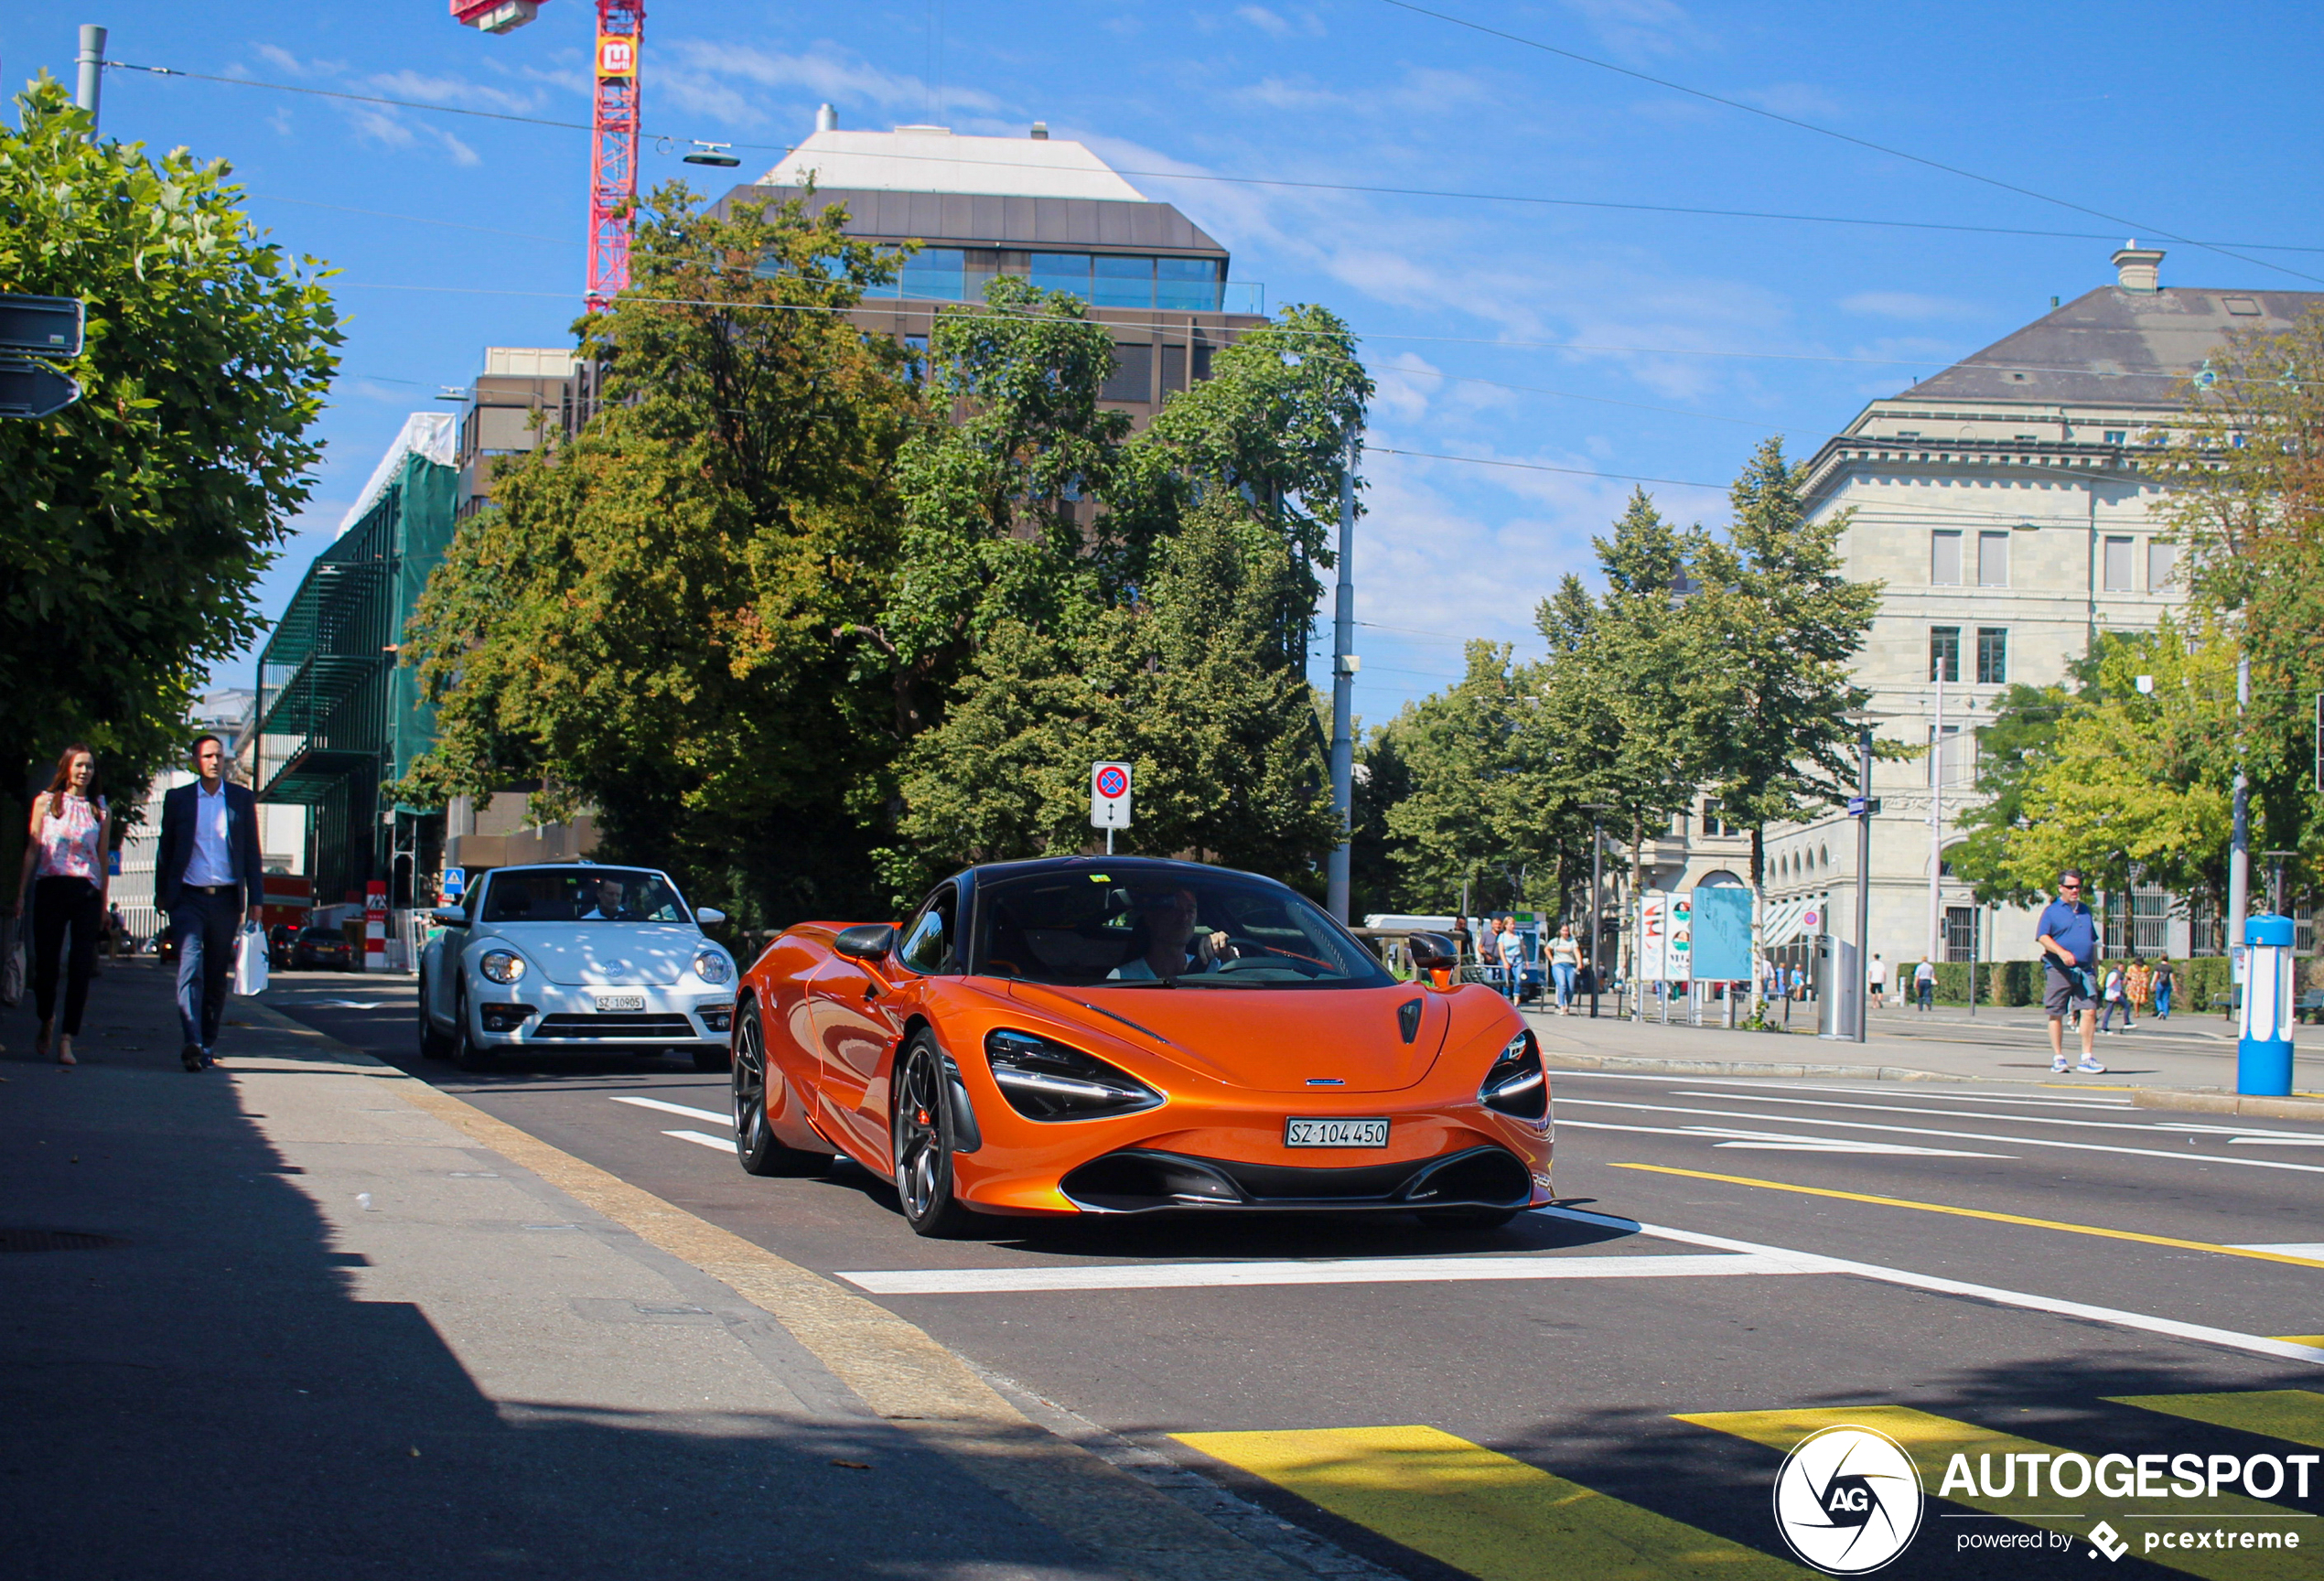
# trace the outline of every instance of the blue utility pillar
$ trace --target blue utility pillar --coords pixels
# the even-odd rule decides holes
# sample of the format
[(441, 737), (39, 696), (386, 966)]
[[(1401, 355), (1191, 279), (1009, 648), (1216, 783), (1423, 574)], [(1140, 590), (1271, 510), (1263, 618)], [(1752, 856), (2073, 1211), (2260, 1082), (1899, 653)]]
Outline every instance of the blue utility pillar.
[(2246, 962), (2236, 1089), (2242, 1095), (2286, 1096), (2292, 1092), (2295, 963), (2293, 920), (2283, 916), (2260, 915), (2250, 918), (2244, 930)]

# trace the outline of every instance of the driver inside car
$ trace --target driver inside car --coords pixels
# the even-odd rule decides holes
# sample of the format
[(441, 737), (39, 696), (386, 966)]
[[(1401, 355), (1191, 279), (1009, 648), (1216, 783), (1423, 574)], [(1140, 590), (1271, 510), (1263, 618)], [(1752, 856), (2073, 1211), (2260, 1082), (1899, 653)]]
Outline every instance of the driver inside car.
[(1108, 980), (1123, 982), (1171, 981), (1188, 973), (1207, 971), (1239, 955), (1226, 931), (1199, 927), (1197, 900), (1189, 888), (1173, 890), (1137, 893), (1132, 901), (1138, 918), (1133, 939), (1143, 938), (1145, 947), (1108, 974)]
[(624, 887), (619, 881), (610, 878), (599, 878), (594, 883), (596, 905), (576, 920), (592, 920), (634, 921), (640, 920), (638, 914), (626, 907)]

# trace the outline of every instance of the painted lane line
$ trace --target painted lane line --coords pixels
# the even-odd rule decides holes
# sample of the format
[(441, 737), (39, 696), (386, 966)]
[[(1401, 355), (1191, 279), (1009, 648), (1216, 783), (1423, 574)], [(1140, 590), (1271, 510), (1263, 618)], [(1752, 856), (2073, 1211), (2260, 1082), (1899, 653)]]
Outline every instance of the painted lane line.
[[(2324, 1134), (2295, 1133), (2247, 1126), (2236, 1127), (2160, 1122), (2105, 1122), (2042, 1116), (1994, 1113), (1973, 1116), (1990, 1121), (2092, 1129), (2130, 1130), (2145, 1134), (2160, 1133), (2175, 1135), (2189, 1134), (2240, 1137), (2279, 1137), (2324, 1145)], [(1887, 1104), (1852, 1104), (1768, 1095), (1741, 1100), (1716, 1093), (1682, 1092), (1673, 1096), (1771, 1102), (1870, 1113), (1906, 1113), (1960, 1119), (1964, 1112)], [(1804, 1122), (1812, 1117), (1795, 1116)]]
[(2302, 1390), (2263, 1390), (2220, 1393), (2116, 1396), (2106, 1397), (2114, 1403), (2324, 1449), (2324, 1393)]
[(840, 1272), (835, 1275), (873, 1295), (930, 1295), (1388, 1283), (1489, 1282), (1522, 1280), (1654, 1278), (1793, 1274), (1822, 1271), (1808, 1260), (1769, 1253), (1735, 1256), (1681, 1255), (1459, 1257), (947, 1269)]
[(1564, 1099), (1558, 1104), (1668, 1113), (1699, 1114), (1716, 1119), (1746, 1119), (1798, 1124), (1817, 1124), (1839, 1128), (2045, 1147), (2169, 1159), (2181, 1163), (2217, 1164), (2324, 1174), (2324, 1166), (2275, 1160), (2069, 1141), (2055, 1138), (1998, 1135), (1787, 1114), (1768, 1114), (1604, 1101)]
[(1630, 1230), (1662, 1240), (1735, 1253), (1777, 1256), (1839, 1273), (1936, 1294), (1954, 1296), (2051, 1315), (2095, 1321), (2178, 1339), (2324, 1367), (2324, 1348), (2116, 1309), (1919, 1274), (1914, 1272), (1662, 1226), (1576, 1210), (1545, 1206), (1531, 1211), (1594, 1226)]
[(1778, 1558), (1609, 1495), (1431, 1426), (1420, 1425), (1177, 1434), (1177, 1442), (1280, 1487), (1314, 1505), (1480, 1581), (1513, 1581), (1553, 1576), (1564, 1578), (1717, 1576), (1724, 1581), (1813, 1581), (1810, 1573)]
[[(1889, 1098), (1901, 1096), (1892, 1090), (1898, 1083), (1882, 1083), (1878, 1088), (1813, 1083), (1790, 1078), (1758, 1081), (1695, 1075), (1657, 1075), (1631, 1072), (1558, 1070), (1553, 1072), (1555, 1081), (1595, 1080), (1739, 1089), (1748, 1091), (1814, 1092)], [(2129, 1101), (2056, 1097), (2021, 1097), (1997, 1093), (1970, 1092), (1955, 1093), (1934, 1090), (1938, 1083), (1913, 1083), (1911, 1096), (1929, 1101), (2000, 1103), (2067, 1108), (2103, 1108), (2136, 1110)], [(2125, 1088), (2102, 1091), (2135, 1091)]]
[(2324, 1146), (2324, 1136), (2299, 1137), (2273, 1135), (2239, 1135), (2229, 1137), (2229, 1145)]
[[(1912, 1092), (1907, 1095), (1888, 1092), (1875, 1092), (1845, 1088), (1790, 1085), (1785, 1092), (1837, 1094), (1860, 1100), (1886, 1100), (1892, 1102), (1905, 1096), (1926, 1102), (1940, 1102), (1956, 1104), (2008, 1104), (2022, 1108), (2046, 1108), (2136, 1114), (2141, 1113), (2132, 1103), (2080, 1100), (1990, 1098), (1985, 1096)], [(1772, 1092), (1753, 1092), (1679, 1091), (1672, 1096), (1736, 1101), (1748, 1096), (1755, 1101), (1794, 1102)], [(1957, 1108), (1910, 1112), (1974, 1116), (1993, 1119), (2030, 1118), (2002, 1108), (1992, 1111)], [(1839, 1107), (1880, 1107), (1871, 1102), (1826, 1105)]]
[(718, 1113), (645, 1097), (623, 1095), (611, 1096), (612, 1102), (706, 1121), (731, 1127), (731, 1116)]
[(726, 1154), (733, 1154), (734, 1145), (730, 1139), (713, 1136), (703, 1133), (688, 1130), (665, 1130), (662, 1135), (713, 1148)]
[(2297, 1257), (2324, 1261), (2324, 1242), (2261, 1243), (2236, 1243), (2236, 1249), (2248, 1252), (2269, 1253)]
[(1712, 1173), (1643, 1163), (1614, 1163), (1611, 1167), (1714, 1180), (1719, 1182), (2017, 1225), (2324, 1269), (2324, 1258), (2279, 1247), (2218, 1243), (2028, 1217), (1991, 1210)]
[(1708, 1126), (1661, 1127), (1563, 1119), (1557, 1122), (1559, 1128), (1576, 1128), (1666, 1135), (1705, 1140), (1714, 1137), (1732, 1138), (1714, 1145), (1871, 1155), (1910, 1155), (1967, 1157), (2015, 1157), (2009, 1155), (1918, 1147), (1905, 1145), (1844, 1138), (1823, 1138), (1776, 1133), (1762, 1133)]

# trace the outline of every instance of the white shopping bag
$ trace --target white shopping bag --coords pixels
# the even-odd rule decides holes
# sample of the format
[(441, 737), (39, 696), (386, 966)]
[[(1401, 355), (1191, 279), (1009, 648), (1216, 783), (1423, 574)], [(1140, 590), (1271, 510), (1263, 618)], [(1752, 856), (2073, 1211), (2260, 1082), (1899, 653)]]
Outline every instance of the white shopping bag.
[(248, 922), (237, 934), (231, 993), (243, 996), (253, 996), (264, 992), (267, 985), (268, 952), (264, 933), (257, 922)]

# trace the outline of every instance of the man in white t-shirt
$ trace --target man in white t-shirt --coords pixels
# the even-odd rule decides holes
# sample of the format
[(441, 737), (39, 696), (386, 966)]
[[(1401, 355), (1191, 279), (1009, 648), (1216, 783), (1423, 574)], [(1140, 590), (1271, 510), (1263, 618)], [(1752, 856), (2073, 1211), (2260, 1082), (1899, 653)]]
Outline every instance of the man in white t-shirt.
[(1925, 954), (1914, 972), (1914, 986), (1917, 1004), (1920, 1010), (1926, 1012), (1932, 1010), (1936, 976), (1935, 967), (1931, 958)]
[(1888, 976), (1887, 964), (1879, 952), (1874, 952), (1868, 968), (1867, 984), (1872, 1007), (1876, 1009), (1884, 1008)]

